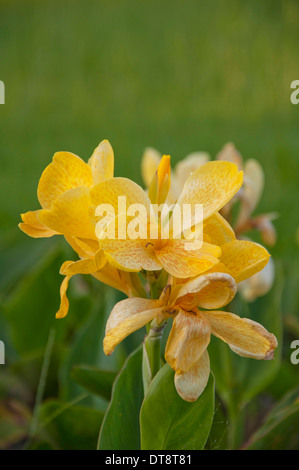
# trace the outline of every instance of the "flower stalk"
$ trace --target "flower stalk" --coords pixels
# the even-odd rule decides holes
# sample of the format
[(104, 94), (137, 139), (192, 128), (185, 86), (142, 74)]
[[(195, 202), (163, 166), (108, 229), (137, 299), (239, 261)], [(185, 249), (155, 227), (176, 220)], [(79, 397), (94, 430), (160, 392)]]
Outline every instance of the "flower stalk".
[(150, 383), (160, 369), (161, 367), (161, 342), (163, 335), (163, 331), (167, 321), (163, 321), (162, 323), (158, 324), (155, 318), (150, 325), (149, 331), (144, 341), (143, 352), (143, 373), (144, 395), (147, 391)]

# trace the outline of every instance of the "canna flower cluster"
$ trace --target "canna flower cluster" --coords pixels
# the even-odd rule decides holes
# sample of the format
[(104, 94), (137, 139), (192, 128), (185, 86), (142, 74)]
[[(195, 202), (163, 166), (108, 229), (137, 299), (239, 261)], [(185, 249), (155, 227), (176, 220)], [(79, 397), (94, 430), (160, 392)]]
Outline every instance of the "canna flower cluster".
[[(274, 227), (272, 221), (278, 217), (277, 213), (269, 213), (257, 215), (253, 214), (260, 200), (264, 187), (264, 172), (259, 162), (254, 159), (249, 159), (244, 163), (242, 156), (236, 148), (233, 143), (226, 143), (216, 157), (216, 161), (225, 161), (234, 163), (244, 174), (243, 183), (240, 189), (220, 211), (221, 215), (233, 226), (235, 234), (238, 239), (243, 239), (247, 238), (246, 233), (252, 230), (257, 230), (260, 234), (262, 242), (272, 247), (276, 242), (276, 232)], [(184, 184), (189, 175), (212, 159), (207, 152), (193, 152), (177, 163), (175, 167), (171, 172), (171, 176), (172, 184), (168, 194), (168, 201), (175, 202), (183, 189)], [(275, 270), (273, 262), (271, 258), (265, 268), (260, 272), (247, 279), (238, 286), (238, 289), (246, 301), (252, 301), (261, 296), (266, 294), (272, 287), (275, 275)], [(142, 175), (145, 185), (148, 187), (150, 179), (158, 166), (162, 156), (156, 149), (149, 147), (145, 149), (142, 160)], [(233, 214), (234, 206), (239, 203), (237, 215), (233, 221)]]
[[(264, 247), (248, 240), (239, 240), (231, 226), (221, 213), (239, 192), (243, 185), (243, 172), (230, 160), (209, 161), (206, 155), (194, 155), (189, 159), (188, 168), (195, 164), (196, 168), (185, 172), (186, 177), (181, 187), (177, 182), (179, 173), (174, 177), (175, 189), (173, 183), (169, 155), (155, 161), (152, 157), (143, 162), (143, 171), (147, 179), (147, 191), (129, 179), (113, 176), (114, 158), (113, 151), (108, 141), (102, 141), (87, 163), (70, 152), (58, 152), (43, 173), (38, 186), (38, 198), (42, 208), (22, 215), (21, 230), (33, 237), (49, 237), (62, 234), (81, 259), (63, 262), (60, 272), (65, 276), (61, 286), (61, 305), (56, 315), (59, 319), (66, 315), (69, 307), (66, 292), (69, 280), (74, 274), (91, 274), (99, 280), (125, 293), (128, 298), (116, 304), (108, 319), (104, 341), (104, 351), (108, 356), (124, 338), (145, 325), (156, 329), (162, 328), (167, 321), (173, 321), (165, 352), (165, 359), (175, 372), (175, 385), (178, 393), (184, 400), (195, 401), (206, 387), (210, 372), (208, 349), (211, 335), (217, 336), (239, 355), (259, 359), (271, 359), (277, 346), (276, 338), (258, 323), (240, 317), (222, 309), (234, 298), (238, 285), (262, 270), (267, 265), (270, 255)], [(202, 205), (202, 213), (192, 212), (179, 234), (172, 228), (166, 232), (164, 218), (157, 206), (166, 202), (175, 203), (175, 208)], [(130, 208), (143, 208), (137, 220), (134, 211), (128, 214), (119, 202), (123, 197)], [(199, 231), (203, 240), (190, 248)], [(167, 217), (174, 218), (175, 209), (171, 209)], [(128, 236), (133, 223), (135, 237)], [(113, 210), (107, 215), (107, 207)], [(154, 213), (154, 223), (150, 216)]]

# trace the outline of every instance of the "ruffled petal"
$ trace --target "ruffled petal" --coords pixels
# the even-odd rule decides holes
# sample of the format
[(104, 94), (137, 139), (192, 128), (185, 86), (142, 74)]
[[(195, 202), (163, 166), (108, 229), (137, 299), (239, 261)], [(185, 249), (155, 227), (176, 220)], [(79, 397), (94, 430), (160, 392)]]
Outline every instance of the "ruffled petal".
[(19, 223), (19, 228), (25, 233), (30, 236), (34, 238), (47, 238), (52, 236), (58, 233), (41, 223), (38, 217), (40, 210), (30, 211), (21, 215), (23, 223)]
[(161, 270), (162, 266), (151, 247), (152, 246), (147, 246), (147, 241), (139, 239), (133, 240), (116, 240), (105, 239), (99, 240), (99, 244), (104, 251), (107, 258), (112, 265), (122, 270), (127, 271), (137, 272), (143, 269), (150, 271)]
[(196, 204), (203, 204), (203, 220), (205, 220), (218, 211), (235, 195), (242, 185), (243, 179), (243, 172), (239, 172), (237, 166), (232, 163), (221, 161), (212, 161), (203, 165), (197, 170), (192, 173), (185, 183), (183, 191), (179, 198), (178, 203), (182, 208), (184, 204), (190, 204), (193, 206)]
[(235, 280), (238, 283), (248, 278), (263, 269), (268, 262), (270, 255), (266, 249), (259, 244), (245, 240), (236, 240), (225, 244), (221, 246), (222, 253), (219, 262), (224, 264), (228, 272)]
[(96, 239), (95, 230), (95, 220), (92, 211), (92, 206), (89, 193), (90, 189), (83, 187), (79, 187), (67, 191), (54, 201), (50, 209), (45, 209), (40, 212), (39, 217), (40, 221), (52, 229), (65, 235), (68, 235), (90, 239)]
[(181, 310), (176, 316), (166, 345), (165, 358), (171, 367), (176, 371), (182, 372), (186, 371), (196, 363), (207, 347), (210, 341), (210, 336), (211, 330), (208, 321), (202, 316), (195, 313), (188, 313)]
[(71, 276), (77, 274), (91, 274), (96, 272), (103, 268), (107, 261), (104, 254), (102, 250), (99, 250), (94, 256), (89, 258), (83, 259), (73, 262), (66, 261), (61, 267), (60, 272), (61, 274)]
[(190, 306), (190, 308), (199, 307), (209, 309), (218, 309), (228, 304), (234, 297), (237, 290), (237, 286), (235, 281), (229, 274), (217, 272), (219, 273), (214, 273), (204, 274), (193, 279), (184, 284), (177, 296), (176, 303), (179, 304), (182, 308)]
[(186, 401), (193, 402), (197, 400), (204, 390), (208, 382), (209, 377), (210, 373), (210, 362), (208, 352), (204, 351), (202, 355), (194, 365), (189, 369), (185, 372), (175, 372), (175, 386), (178, 393), (182, 399)]
[(69, 152), (59, 152), (54, 155), (53, 160), (46, 168), (42, 174), (39, 183), (37, 193), (40, 204), (45, 209), (50, 209), (52, 202), (68, 190), (78, 187), (83, 186), (91, 188), (93, 184), (93, 181), (91, 169), (88, 164), (84, 162), (81, 158)]
[(104, 340), (104, 351), (106, 355), (110, 355), (118, 344), (129, 335), (142, 327), (148, 323), (161, 313), (162, 313), (161, 302), (157, 300), (138, 298), (129, 298), (117, 303), (113, 309), (106, 324), (106, 332)]
[(277, 341), (275, 336), (267, 331), (263, 326), (256, 322), (246, 318), (241, 318), (234, 314), (221, 311), (200, 312), (209, 322), (211, 326), (212, 335), (213, 334), (227, 343), (232, 350), (240, 356), (258, 359), (272, 359), (274, 355), (274, 351), (277, 346)]
[(198, 250), (190, 250), (186, 249), (186, 245), (189, 245), (188, 240), (174, 239), (172, 240), (168, 240), (161, 249), (154, 249), (156, 256), (165, 270), (170, 274), (178, 278), (185, 278), (192, 277), (206, 271), (216, 264), (221, 253), (221, 248), (203, 242), (202, 247)]

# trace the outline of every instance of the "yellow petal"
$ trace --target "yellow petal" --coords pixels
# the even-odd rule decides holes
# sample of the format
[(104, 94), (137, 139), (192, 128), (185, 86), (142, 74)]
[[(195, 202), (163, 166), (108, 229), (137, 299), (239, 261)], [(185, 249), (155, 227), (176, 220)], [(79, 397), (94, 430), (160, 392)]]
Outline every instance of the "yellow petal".
[(143, 180), (147, 188), (148, 188), (157, 169), (161, 158), (161, 154), (155, 149), (149, 147), (145, 149), (142, 159), (141, 169), (142, 175)]
[(246, 318), (241, 318), (234, 314), (221, 311), (200, 312), (210, 322), (212, 333), (213, 334), (227, 343), (232, 350), (241, 356), (257, 359), (273, 359), (274, 351), (277, 346), (277, 341), (274, 335), (269, 333), (263, 326), (256, 322)]
[(99, 240), (99, 244), (104, 251), (107, 258), (112, 265), (122, 270), (128, 271), (137, 272), (143, 269), (150, 271), (161, 270), (162, 266), (150, 246), (147, 246), (147, 240), (135, 239), (137, 240), (114, 240), (105, 239)]
[(218, 212), (216, 212), (204, 222), (203, 227), (203, 233), (209, 237), (210, 243), (216, 245), (220, 246), (231, 241), (235, 240), (236, 238), (234, 231), (225, 218), (221, 216)]
[(49, 164), (44, 171), (40, 179), (37, 192), (39, 201), (41, 205), (44, 209), (49, 209), (53, 201), (57, 199), (62, 194), (71, 189), (82, 186), (88, 187), (92, 187), (93, 182), (91, 168), (79, 157), (69, 152), (59, 152), (54, 155), (52, 163)]
[(133, 332), (139, 329), (148, 323), (162, 312), (161, 306), (161, 302), (157, 300), (137, 298), (129, 298), (131, 299), (126, 299), (117, 303), (113, 309), (108, 319), (106, 327), (106, 334), (104, 340), (104, 351), (106, 355), (110, 355), (118, 344), (129, 335)]
[(215, 309), (220, 308), (228, 304), (234, 297), (237, 290), (237, 286), (234, 279), (229, 274), (219, 273), (210, 273), (199, 276), (185, 283), (179, 292), (176, 301), (182, 308), (191, 308), (199, 307), (209, 309)]
[(221, 251), (218, 247), (203, 242), (201, 250), (186, 250), (186, 240), (174, 239), (172, 240), (168, 240), (166, 244), (160, 249), (154, 249), (156, 255), (161, 264), (168, 273), (178, 278), (186, 278), (195, 276), (209, 269), (217, 263), (220, 255)]
[(183, 191), (178, 201), (178, 203), (182, 208), (184, 204), (203, 204), (203, 219), (205, 220), (219, 210), (235, 195), (242, 185), (243, 179), (243, 172), (239, 172), (237, 166), (232, 163), (221, 161), (212, 161), (203, 165), (197, 170), (192, 173), (185, 183)]
[(40, 212), (39, 217), (40, 221), (52, 229), (65, 235), (71, 235), (77, 237), (96, 239), (95, 230), (95, 220), (92, 216), (92, 206), (88, 189), (84, 187), (77, 187), (79, 188), (72, 189), (64, 193), (53, 202), (51, 209), (45, 209)]
[(87, 239), (83, 239), (71, 236), (72, 235), (65, 235), (66, 240), (77, 254), (78, 254), (80, 258), (86, 258), (91, 257), (97, 252), (99, 248), (99, 244), (97, 240)]
[(264, 173), (262, 167), (258, 161), (254, 159), (250, 159), (246, 161), (244, 169), (244, 186), (245, 196), (249, 202), (250, 199), (251, 211), (253, 211), (257, 205), (260, 199), (264, 186)]
[(95, 278), (101, 282), (122, 292), (129, 297), (133, 297), (132, 293), (134, 291), (131, 278), (131, 273), (118, 270), (118, 269), (113, 266), (108, 262), (107, 262), (102, 269), (92, 274), (94, 278)]
[(56, 318), (59, 319), (63, 318), (67, 315), (69, 307), (69, 303), (68, 299), (66, 295), (66, 292), (68, 288), (69, 278), (70, 280), (71, 276), (65, 276), (65, 277), (61, 284), (60, 289), (60, 296), (61, 298), (60, 307), (57, 313), (56, 314)]
[(178, 393), (183, 400), (191, 402), (195, 402), (204, 390), (208, 382), (209, 377), (210, 373), (210, 362), (208, 352), (204, 351), (202, 355), (194, 365), (190, 369), (185, 372), (176, 372), (175, 377), (175, 386)]
[(88, 162), (91, 168), (92, 172), (93, 180), (94, 184), (97, 184), (109, 178), (113, 178), (114, 170), (114, 155), (113, 150), (108, 140), (103, 140), (99, 145), (94, 151), (91, 157)]
[(23, 222), (19, 224), (19, 228), (25, 233), (30, 236), (34, 238), (39, 238), (50, 237), (58, 233), (53, 230), (48, 228), (48, 227), (41, 223), (38, 217), (40, 210), (35, 211), (30, 211), (21, 215)]
[(176, 371), (182, 372), (186, 371), (196, 363), (207, 347), (210, 341), (210, 334), (211, 330), (209, 324), (203, 316), (200, 316), (195, 313), (189, 313), (182, 311), (175, 316), (172, 328), (167, 341), (165, 353), (165, 358), (171, 367)]
[(210, 155), (205, 152), (195, 152), (188, 155), (175, 166), (175, 174), (178, 180), (178, 182), (182, 188), (186, 180), (191, 174), (204, 164), (210, 160)]
[(73, 262), (66, 261), (61, 267), (60, 272), (61, 274), (71, 276), (77, 274), (91, 274), (101, 269), (106, 263), (106, 259), (104, 255), (102, 250), (100, 250), (92, 257), (80, 260)]
[(262, 246), (253, 242), (245, 240), (237, 240), (221, 245), (222, 253), (219, 261), (224, 264), (228, 272), (235, 280), (238, 283), (248, 278), (263, 269), (268, 262), (270, 256), (267, 250)]
[[(118, 213), (125, 212), (133, 204), (141, 204), (145, 206), (148, 211), (150, 208), (150, 201), (144, 190), (139, 185), (127, 178), (118, 177), (116, 178), (110, 179), (96, 185), (91, 191), (91, 200), (96, 207), (101, 204), (110, 204), (114, 209), (116, 216)], [(119, 207), (119, 197), (126, 197), (126, 203), (124, 208)]]

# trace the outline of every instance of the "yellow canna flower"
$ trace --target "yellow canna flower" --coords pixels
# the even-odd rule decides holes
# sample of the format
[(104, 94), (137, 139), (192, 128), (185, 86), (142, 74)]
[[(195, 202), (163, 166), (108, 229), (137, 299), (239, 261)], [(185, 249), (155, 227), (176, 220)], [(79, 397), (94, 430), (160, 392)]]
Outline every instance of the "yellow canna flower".
[[(100, 230), (98, 234), (100, 246), (103, 250), (106, 257), (113, 266), (125, 271), (139, 271), (143, 269), (147, 271), (155, 271), (163, 269), (170, 274), (179, 278), (186, 278), (194, 276), (207, 270), (216, 264), (221, 253), (221, 249), (213, 243), (215, 237), (211, 236), (211, 243), (204, 240), (200, 249), (191, 249), (186, 247), (186, 239), (174, 236), (171, 232), (164, 238), (163, 229), (163, 221), (157, 219), (158, 233), (161, 235), (154, 239), (150, 237), (147, 223), (153, 212), (150, 199), (143, 189), (131, 180), (124, 178), (114, 178), (100, 183), (93, 188), (90, 193), (94, 206), (104, 206), (108, 204), (112, 206), (115, 217), (112, 221), (114, 226), (116, 220), (118, 225), (126, 209), (119, 209), (119, 198), (126, 196), (126, 207), (137, 205), (145, 208), (145, 213), (139, 224), (147, 229), (144, 237), (128, 238), (127, 233), (130, 221), (125, 220), (126, 225), (124, 237), (101, 237), (106, 234), (105, 230)], [(183, 208), (185, 204), (193, 207), (197, 204), (203, 204), (203, 222), (212, 225), (219, 224), (223, 232), (232, 230), (229, 226), (224, 224), (218, 212), (234, 195), (241, 188), (243, 175), (234, 164), (225, 162), (209, 162), (197, 170), (187, 179), (182, 192), (177, 202), (177, 206)], [(196, 218), (192, 217), (184, 226), (184, 230), (190, 230), (196, 223)], [(167, 170), (161, 171), (163, 183), (170, 167), (167, 163)], [(156, 175), (160, 173), (159, 167)], [(165, 163), (162, 158), (161, 163)]]
[(209, 359), (207, 348), (212, 334), (226, 342), (233, 351), (242, 356), (258, 359), (272, 359), (277, 343), (275, 336), (271, 334), (261, 325), (249, 319), (239, 317), (232, 313), (216, 310), (225, 306), (234, 298), (237, 288), (237, 283), (245, 279), (262, 269), (269, 259), (269, 254), (263, 247), (251, 242), (235, 241), (226, 243), (220, 262), (226, 272), (209, 272), (182, 283), (178, 280), (174, 279), (172, 284), (167, 285), (160, 298), (156, 300), (148, 299), (132, 298), (121, 301), (113, 308), (106, 326), (106, 334), (104, 340), (104, 350), (107, 355), (111, 354), (116, 346), (128, 335), (155, 319), (158, 325), (169, 318), (173, 318), (173, 324), (166, 346), (165, 359), (175, 371), (175, 385), (178, 392), (183, 399), (189, 401), (195, 401), (203, 391), (208, 381), (210, 370)]
[(91, 189), (99, 183), (113, 177), (114, 165), (114, 156), (112, 148), (108, 141), (104, 140), (98, 146), (87, 163), (77, 156), (69, 152), (56, 152), (52, 161), (43, 172), (39, 182), (37, 193), (42, 209), (21, 214), (22, 221), (19, 225), (20, 229), (30, 236), (36, 238), (49, 237), (59, 234), (63, 235), (81, 259), (75, 262), (67, 260), (62, 266), (60, 272), (66, 276), (61, 285), (61, 306), (55, 317), (62, 318), (68, 313), (68, 300), (66, 295), (69, 279), (76, 274), (91, 274), (103, 282), (116, 288), (129, 295), (135, 292), (131, 277), (126, 273), (121, 273), (107, 262), (103, 252), (100, 248), (95, 233), (95, 227), (96, 221), (90, 195)]

